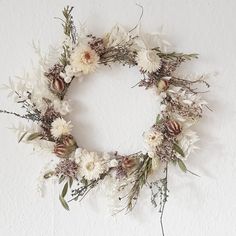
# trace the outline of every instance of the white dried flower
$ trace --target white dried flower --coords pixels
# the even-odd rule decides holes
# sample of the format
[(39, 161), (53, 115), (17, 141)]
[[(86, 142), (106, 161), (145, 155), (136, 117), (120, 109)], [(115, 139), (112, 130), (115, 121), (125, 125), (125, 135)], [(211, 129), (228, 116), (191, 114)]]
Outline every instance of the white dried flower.
[(79, 164), (81, 160), (81, 157), (83, 150), (82, 148), (77, 148), (75, 151), (74, 155), (74, 159), (77, 164)]
[(144, 136), (145, 142), (149, 147), (153, 148), (161, 145), (164, 137), (163, 138), (163, 134), (159, 131), (153, 128), (150, 129), (150, 130), (144, 133)]
[(87, 74), (91, 72), (94, 72), (97, 67), (98, 67), (99, 57), (97, 53), (88, 46), (86, 45), (78, 45), (74, 50), (71, 56), (71, 66), (75, 72), (82, 72), (83, 74)]
[(64, 116), (71, 112), (72, 110), (70, 105), (69, 102), (64, 100), (65, 101), (61, 101), (57, 99), (58, 100), (54, 100), (53, 103), (54, 110), (59, 113), (63, 116)]
[(88, 152), (87, 150), (83, 150), (81, 153), (80, 157), (79, 168), (79, 172), (82, 177), (83, 175), (85, 179), (90, 180), (97, 179), (99, 178), (101, 174), (105, 172), (107, 168), (105, 163), (103, 159), (95, 152)]
[(140, 51), (139, 51), (136, 58), (136, 62), (137, 62), (139, 67), (144, 71), (146, 71), (150, 73), (157, 71), (160, 68), (161, 64), (161, 58), (158, 56), (156, 51), (154, 50), (150, 50), (144, 49)]
[(176, 154), (178, 158), (185, 159), (187, 159), (192, 152), (196, 149), (198, 149), (199, 148), (195, 145), (199, 140), (199, 138), (195, 131), (193, 131), (190, 129), (185, 129), (187, 130), (183, 130), (181, 134), (178, 138), (178, 144), (184, 152), (185, 156), (184, 158), (179, 154), (178, 153)]
[(116, 159), (114, 154), (104, 153), (103, 152), (103, 156), (102, 156), (107, 165), (108, 169), (109, 167), (113, 168), (111, 167), (117, 167), (119, 163), (118, 162)]
[(109, 47), (113, 46), (122, 45), (126, 43), (130, 40), (130, 36), (128, 32), (121, 26), (119, 25), (115, 25), (112, 29), (110, 33), (105, 37), (105, 43), (107, 40), (107, 46)]
[(80, 73), (75, 69), (71, 67), (73, 66), (68, 65), (65, 67), (65, 71), (64, 73), (62, 72), (61, 71), (60, 75), (64, 80), (66, 83), (70, 83), (71, 82), (73, 77), (79, 77)]
[(51, 125), (51, 133), (55, 138), (59, 138), (63, 135), (69, 135), (71, 132), (73, 126), (72, 126), (70, 121), (68, 122), (66, 121), (62, 118), (58, 118), (54, 120)]

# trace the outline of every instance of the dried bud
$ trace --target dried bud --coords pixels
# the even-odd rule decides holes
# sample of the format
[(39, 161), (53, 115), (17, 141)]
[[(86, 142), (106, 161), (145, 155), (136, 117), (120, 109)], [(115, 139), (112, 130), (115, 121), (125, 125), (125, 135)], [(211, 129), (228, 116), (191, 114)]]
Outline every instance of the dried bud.
[(70, 154), (74, 151), (75, 151), (78, 146), (77, 145), (72, 135), (68, 135), (66, 136), (62, 136), (62, 137), (55, 146), (54, 148), (54, 152), (57, 156), (61, 158), (65, 158), (69, 157)]
[(124, 169), (128, 170), (133, 168), (136, 164), (136, 160), (133, 158), (128, 157), (124, 157), (122, 160), (122, 165), (123, 169)]
[(54, 78), (51, 83), (51, 90), (55, 92), (56, 93), (61, 94), (65, 89), (65, 83), (63, 79), (59, 77), (55, 78)]
[(66, 135), (68, 136), (63, 136), (62, 139), (62, 143), (66, 145), (68, 147), (76, 146), (77, 147), (76, 141), (75, 140), (73, 136), (71, 135)]
[(61, 158), (67, 158), (69, 153), (68, 152), (68, 147), (64, 144), (56, 144), (54, 148), (54, 152), (56, 155), (57, 156)]
[(161, 79), (158, 83), (157, 87), (160, 92), (166, 91), (168, 89), (169, 85), (169, 84), (168, 80)]
[(167, 130), (168, 133), (172, 136), (177, 135), (181, 132), (181, 128), (179, 123), (173, 120), (169, 120), (171, 121), (166, 122), (165, 126)]

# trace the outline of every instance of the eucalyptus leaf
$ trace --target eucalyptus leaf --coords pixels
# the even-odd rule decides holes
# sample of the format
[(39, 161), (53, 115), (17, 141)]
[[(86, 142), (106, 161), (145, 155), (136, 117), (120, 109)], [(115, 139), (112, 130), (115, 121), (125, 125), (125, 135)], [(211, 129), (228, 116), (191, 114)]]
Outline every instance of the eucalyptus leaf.
[(59, 179), (59, 184), (60, 184), (65, 180), (65, 176), (63, 175), (61, 175)]
[(71, 189), (73, 182), (73, 178), (70, 177), (69, 180), (69, 185)]
[(160, 124), (161, 122), (161, 115), (159, 113), (156, 118), (156, 124)]
[(69, 207), (67, 203), (64, 198), (60, 195), (59, 194), (59, 199), (62, 205), (65, 209), (69, 211)]
[(53, 176), (55, 174), (53, 173), (55, 172), (51, 171), (49, 172), (48, 172), (44, 174), (44, 178), (47, 179)]
[(64, 185), (61, 196), (64, 198), (66, 195), (68, 188), (68, 182)]
[(185, 155), (182, 149), (175, 143), (173, 145), (174, 150), (178, 153), (183, 157), (185, 157)]
[(177, 159), (177, 162), (179, 167), (182, 171), (186, 173), (187, 172), (187, 168), (183, 161), (181, 159)]
[(23, 133), (23, 136), (22, 134), (18, 141), (18, 143), (20, 143), (28, 132), (27, 131)]
[(34, 133), (32, 133), (32, 134), (28, 136), (27, 140), (30, 141), (31, 141), (37, 138), (42, 136), (42, 134), (38, 132)]

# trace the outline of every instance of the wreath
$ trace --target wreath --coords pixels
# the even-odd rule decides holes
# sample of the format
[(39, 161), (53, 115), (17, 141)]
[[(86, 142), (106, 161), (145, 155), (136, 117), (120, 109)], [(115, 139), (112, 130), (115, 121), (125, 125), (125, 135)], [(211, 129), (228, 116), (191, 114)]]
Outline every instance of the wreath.
[[(102, 37), (98, 37), (92, 34), (86, 34), (81, 27), (77, 32), (73, 20), (72, 14), (73, 7), (64, 7), (62, 23), (65, 36), (61, 49), (51, 49), (47, 57), (42, 56), (40, 48), (34, 44), (35, 50), (40, 56), (40, 70), (33, 76), (26, 76), (10, 82), (6, 87), (25, 111), (23, 114), (1, 110), (2, 113), (12, 114), (31, 121), (30, 126), (15, 127), (19, 134), (19, 142), (35, 143), (45, 150), (49, 150), (55, 155), (54, 162), (43, 173), (43, 179), (57, 178), (59, 183), (63, 185), (59, 199), (65, 209), (69, 210), (68, 202), (75, 200), (81, 200), (98, 185), (105, 180), (112, 192), (113, 200), (117, 201), (116, 212), (133, 209), (138, 199), (141, 190), (145, 185), (151, 190), (151, 203), (158, 208), (161, 215), (161, 223), (163, 236), (164, 232), (162, 221), (162, 217), (169, 193), (168, 186), (168, 165), (177, 165), (183, 172), (195, 174), (185, 166), (185, 161), (192, 151), (196, 148), (195, 143), (199, 139), (196, 132), (192, 131), (192, 127), (202, 117), (203, 109), (208, 104), (200, 97), (201, 91), (196, 89), (199, 84), (209, 87), (204, 76), (197, 76), (193, 78), (180, 76), (175, 70), (183, 63), (199, 56), (195, 54), (187, 54), (168, 51), (168, 43), (159, 35), (150, 35), (141, 33), (138, 25), (128, 32), (116, 24), (109, 33)], [(157, 96), (161, 96), (161, 111), (152, 127), (144, 133), (145, 152), (122, 155), (117, 152), (100, 153), (87, 150), (80, 146), (71, 134), (73, 125), (64, 116), (71, 112), (71, 107), (65, 97), (69, 88), (74, 80), (85, 78), (87, 74), (92, 73), (103, 66), (111, 66), (115, 63), (130, 67), (136, 67), (140, 71), (141, 79), (137, 85), (146, 89), (153, 89)], [(157, 172), (164, 175), (153, 181), (148, 178)], [(67, 194), (70, 189), (72, 194)]]

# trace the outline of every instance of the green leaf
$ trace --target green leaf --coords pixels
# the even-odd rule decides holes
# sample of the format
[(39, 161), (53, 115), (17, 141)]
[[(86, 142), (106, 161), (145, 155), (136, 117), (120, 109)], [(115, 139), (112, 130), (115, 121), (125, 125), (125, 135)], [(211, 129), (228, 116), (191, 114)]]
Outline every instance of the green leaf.
[(69, 211), (69, 207), (67, 203), (64, 198), (60, 195), (59, 194), (59, 199), (62, 205), (65, 209)]
[(61, 196), (64, 198), (66, 195), (68, 188), (68, 182), (64, 185)]
[(187, 171), (186, 165), (184, 163), (181, 159), (177, 159), (178, 166), (179, 166), (182, 171), (186, 173)]
[(47, 179), (53, 176), (55, 174), (53, 173), (55, 172), (51, 171), (49, 172), (48, 172), (44, 174), (44, 178)]
[(162, 115), (158, 114), (156, 120), (156, 124), (160, 124), (161, 122), (161, 116)]
[(178, 153), (183, 157), (185, 157), (185, 155), (182, 149), (175, 143), (173, 145), (174, 150)]
[(18, 143), (20, 143), (28, 132), (27, 131), (23, 133), (23, 136), (22, 134), (18, 141)]
[(32, 134), (28, 136), (27, 140), (30, 141), (31, 141), (37, 138), (42, 136), (42, 134), (38, 132), (34, 133), (32, 133)]
[(59, 184), (60, 184), (65, 180), (65, 176), (63, 175), (61, 175), (59, 179)]
[(73, 182), (73, 178), (71, 176), (69, 179), (69, 183), (70, 189), (72, 186)]

